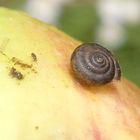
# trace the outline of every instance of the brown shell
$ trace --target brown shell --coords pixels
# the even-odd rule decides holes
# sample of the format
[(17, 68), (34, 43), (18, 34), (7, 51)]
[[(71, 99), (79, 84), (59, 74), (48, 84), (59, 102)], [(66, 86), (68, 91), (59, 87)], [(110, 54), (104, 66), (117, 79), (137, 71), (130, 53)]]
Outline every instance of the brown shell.
[(113, 80), (113, 79), (117, 79), (119, 80), (121, 76), (121, 72), (120, 67), (118, 63), (109, 50), (103, 47), (98, 44), (94, 43), (85, 43), (76, 48), (73, 53), (71, 57), (71, 66), (74, 73), (76, 77), (77, 77), (81, 80), (89, 84), (104, 84), (109, 82)]

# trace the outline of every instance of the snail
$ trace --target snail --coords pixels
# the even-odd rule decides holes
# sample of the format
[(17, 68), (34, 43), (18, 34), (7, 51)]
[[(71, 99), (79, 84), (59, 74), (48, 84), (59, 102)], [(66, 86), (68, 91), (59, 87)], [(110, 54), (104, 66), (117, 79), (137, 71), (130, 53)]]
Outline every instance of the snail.
[(120, 80), (121, 74), (121, 70), (119, 64), (110, 51), (107, 49), (98, 44), (94, 43), (86, 43), (82, 44), (74, 50), (74, 51), (71, 56), (71, 67), (74, 74), (79, 80), (86, 83), (86, 84), (95, 85), (93, 84), (100, 85), (105, 84), (111, 82), (113, 79)]

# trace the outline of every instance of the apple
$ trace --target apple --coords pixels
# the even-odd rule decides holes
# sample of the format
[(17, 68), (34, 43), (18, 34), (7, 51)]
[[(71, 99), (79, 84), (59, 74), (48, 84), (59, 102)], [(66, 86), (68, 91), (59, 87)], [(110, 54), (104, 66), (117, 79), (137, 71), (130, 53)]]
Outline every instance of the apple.
[(114, 80), (110, 83), (98, 86), (96, 85), (89, 86), (85, 84), (81, 84), (73, 75), (71, 71), (70, 59), (74, 49), (82, 43), (76, 40), (55, 28), (51, 25), (42, 22), (29, 16), (25, 13), (4, 8), (0, 8), (0, 139), (3, 140), (140, 140), (140, 89), (134, 84), (123, 77), (119, 80)]

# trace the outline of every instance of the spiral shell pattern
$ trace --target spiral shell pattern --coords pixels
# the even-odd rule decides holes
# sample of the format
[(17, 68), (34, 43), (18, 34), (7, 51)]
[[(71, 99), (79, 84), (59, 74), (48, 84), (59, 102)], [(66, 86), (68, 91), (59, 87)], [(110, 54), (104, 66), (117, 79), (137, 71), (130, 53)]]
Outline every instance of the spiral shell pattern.
[(120, 67), (118, 63), (109, 50), (103, 47), (98, 44), (94, 43), (85, 43), (76, 48), (73, 53), (71, 57), (71, 65), (73, 72), (77, 78), (78, 78), (84, 82), (90, 84), (98, 84), (98, 85), (107, 83), (115, 79), (119, 80), (121, 75), (121, 72)]

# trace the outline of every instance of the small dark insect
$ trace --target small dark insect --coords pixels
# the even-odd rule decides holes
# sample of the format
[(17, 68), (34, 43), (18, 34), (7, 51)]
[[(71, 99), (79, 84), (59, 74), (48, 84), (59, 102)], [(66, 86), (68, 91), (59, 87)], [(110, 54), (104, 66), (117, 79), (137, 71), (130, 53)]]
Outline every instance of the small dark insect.
[(12, 67), (10, 71), (10, 75), (13, 77), (18, 79), (19, 80), (23, 79), (23, 75), (13, 67)]
[(83, 82), (87, 83), (88, 84), (94, 85), (94, 84), (98, 85), (105, 84), (110, 82), (114, 79), (119, 80), (121, 76), (121, 70), (119, 64), (112, 54), (109, 50), (103, 47), (98, 44), (94, 43), (84, 43), (75, 49), (71, 57), (71, 65), (74, 75)]
[(31, 55), (34, 61), (37, 61), (37, 57), (35, 53), (31, 53)]

